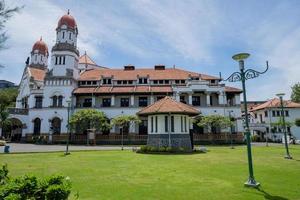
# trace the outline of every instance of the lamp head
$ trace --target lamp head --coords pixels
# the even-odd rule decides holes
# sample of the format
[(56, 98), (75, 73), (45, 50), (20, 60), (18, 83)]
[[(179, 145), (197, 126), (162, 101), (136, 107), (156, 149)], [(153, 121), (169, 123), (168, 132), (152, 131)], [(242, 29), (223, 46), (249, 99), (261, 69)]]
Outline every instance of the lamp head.
[(232, 59), (236, 60), (234, 61), (239, 61), (247, 59), (250, 55), (249, 53), (238, 53), (240, 54), (236, 54), (232, 56)]
[(279, 93), (275, 95), (279, 97), (280, 98), (284, 98), (282, 97), (286, 94), (284, 93)]

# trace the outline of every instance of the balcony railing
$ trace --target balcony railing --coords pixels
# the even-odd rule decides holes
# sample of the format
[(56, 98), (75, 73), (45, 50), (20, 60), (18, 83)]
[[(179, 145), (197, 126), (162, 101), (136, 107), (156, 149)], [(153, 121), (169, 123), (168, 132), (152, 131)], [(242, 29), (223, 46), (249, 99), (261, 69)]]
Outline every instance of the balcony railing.
[(26, 108), (8, 108), (8, 110), (9, 114), (20, 115), (28, 115), (28, 109)]

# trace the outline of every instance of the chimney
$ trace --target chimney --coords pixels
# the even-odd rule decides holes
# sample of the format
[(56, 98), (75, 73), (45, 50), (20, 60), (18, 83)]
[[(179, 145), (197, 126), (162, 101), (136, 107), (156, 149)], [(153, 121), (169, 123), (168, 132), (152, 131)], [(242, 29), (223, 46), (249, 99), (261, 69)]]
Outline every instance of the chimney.
[(154, 68), (156, 70), (165, 70), (165, 65), (155, 65)]
[(125, 65), (124, 68), (124, 70), (128, 70), (127, 71), (131, 70), (135, 70), (135, 66), (131, 65)]

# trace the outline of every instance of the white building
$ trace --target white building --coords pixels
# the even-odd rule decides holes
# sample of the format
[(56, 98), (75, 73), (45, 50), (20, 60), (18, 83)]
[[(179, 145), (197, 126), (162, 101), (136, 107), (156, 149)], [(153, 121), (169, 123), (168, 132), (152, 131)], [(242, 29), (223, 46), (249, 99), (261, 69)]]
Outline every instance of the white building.
[[(85, 53), (80, 57), (77, 47), (77, 39), (78, 31), (75, 19), (70, 14), (66, 14), (59, 20), (56, 30), (56, 43), (52, 48), (50, 57), (47, 46), (41, 39), (34, 44), (31, 53), (31, 57), (25, 68), (20, 84), (19, 94), (17, 98), (16, 108), (11, 109), (11, 118), (15, 120), (17, 124), (12, 132), (15, 139), (30, 141), (33, 135), (42, 135), (48, 138), (53, 135), (53, 141), (65, 141), (67, 130), (68, 102), (71, 102), (71, 113), (79, 110), (88, 108), (103, 111), (109, 119), (122, 115), (134, 115), (142, 108), (149, 105), (166, 96), (170, 96), (179, 101), (191, 105), (205, 115), (217, 114), (228, 116), (229, 112), (236, 120), (234, 130), (237, 140), (243, 141), (240, 102), (240, 89), (224, 86), (220, 78), (173, 67), (168, 69), (163, 65), (157, 65), (153, 67), (137, 69), (131, 65), (116, 69), (99, 66)], [(204, 140), (223, 140), (228, 137), (224, 135), (230, 130), (220, 130), (214, 131), (217, 136), (206, 136), (211, 131), (194, 127), (193, 132)], [(137, 124), (127, 131), (130, 135), (147, 135), (147, 118), (144, 118), (141, 124)], [(113, 127), (109, 133), (98, 133), (97, 137), (100, 141), (103, 134), (110, 134), (104, 138), (111, 139), (110, 135), (119, 135), (121, 130), (117, 127)], [(50, 65), (48, 67), (48, 58), (50, 58)]]
[[(258, 136), (262, 139), (265, 140), (266, 136), (269, 140), (276, 141), (281, 141), (283, 136), (283, 131), (282, 127), (274, 124), (274, 123), (278, 122), (281, 118), (281, 110), (280, 99), (275, 98), (259, 105), (253, 107), (250, 111), (251, 119), (250, 123), (251, 129), (253, 134)], [(298, 127), (294, 124), (296, 118), (300, 118), (300, 104), (295, 102), (287, 101), (283, 101), (285, 121), (287, 122), (287, 126), (286, 130), (289, 135), (294, 137), (299, 140), (300, 138), (300, 127)]]

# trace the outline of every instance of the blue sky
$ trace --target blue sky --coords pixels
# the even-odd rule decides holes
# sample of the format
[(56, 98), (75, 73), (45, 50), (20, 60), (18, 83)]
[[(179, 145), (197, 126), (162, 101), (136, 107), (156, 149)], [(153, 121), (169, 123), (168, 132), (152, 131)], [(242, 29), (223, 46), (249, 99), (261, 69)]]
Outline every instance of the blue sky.
[[(74, 16), (77, 22), (79, 31), (78, 46), (81, 53), (85, 51), (100, 65), (115, 68), (131, 63), (137, 67), (151, 67), (157, 64), (164, 64), (170, 67), (174, 65), (184, 69), (217, 76), (221, 72), (224, 78), (238, 69), (238, 64), (231, 59), (232, 54), (240, 52), (247, 52), (252, 55), (246, 62), (246, 67), (251, 67), (263, 71), (267, 59), (271, 67), (268, 73), (247, 82), (249, 100), (261, 100), (273, 98), (277, 92), (285, 92), (289, 98), (291, 85), (300, 81), (300, 1), (283, 1), (279, 0), (249, 1), (230, 0), (226, 1), (184, 0), (142, 0), (80, 1), (70, 0), (44, 1), (24, 0), (22, 1), (6, 1), (11, 5), (25, 5), (24, 9), (7, 23), (6, 29), (10, 37), (7, 43), (8, 48), (0, 53), (0, 63), (7, 67), (0, 72), (0, 79), (5, 79), (19, 83), (24, 67), (24, 63), (31, 50), (33, 43), (42, 36), (50, 50), (55, 40), (55, 28), (60, 17), (70, 9), (70, 13)], [(230, 85), (241, 87), (240, 83)]]

